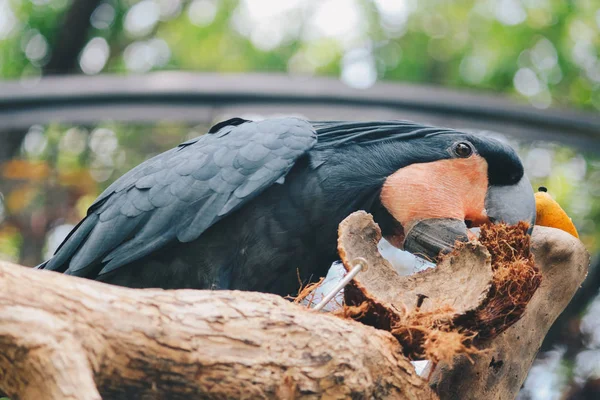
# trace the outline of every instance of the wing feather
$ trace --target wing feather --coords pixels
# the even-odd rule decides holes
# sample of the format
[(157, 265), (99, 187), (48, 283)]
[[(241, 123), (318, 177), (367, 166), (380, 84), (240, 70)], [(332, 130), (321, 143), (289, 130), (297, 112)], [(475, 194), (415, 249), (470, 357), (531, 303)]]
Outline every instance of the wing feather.
[(187, 242), (197, 239), (204, 231), (276, 182), (281, 182), (297, 160), (315, 145), (317, 140), (314, 128), (306, 121), (294, 117), (254, 122), (238, 122), (234, 125), (223, 125), (219, 130), (188, 141), (137, 166), (107, 188), (89, 209), (87, 217), (62, 245), (53, 258), (39, 267), (57, 270), (80, 276), (87, 276), (91, 273), (100, 275), (112, 272), (126, 264), (141, 258), (174, 241)]

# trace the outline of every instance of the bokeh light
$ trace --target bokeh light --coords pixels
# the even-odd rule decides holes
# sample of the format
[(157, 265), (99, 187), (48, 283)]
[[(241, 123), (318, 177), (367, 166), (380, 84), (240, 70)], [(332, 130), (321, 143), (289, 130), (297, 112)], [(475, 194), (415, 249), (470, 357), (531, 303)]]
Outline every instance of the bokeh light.
[(93, 75), (99, 73), (105, 66), (110, 54), (109, 46), (106, 40), (101, 37), (95, 37), (89, 41), (82, 51), (79, 62), (82, 72), (89, 75)]

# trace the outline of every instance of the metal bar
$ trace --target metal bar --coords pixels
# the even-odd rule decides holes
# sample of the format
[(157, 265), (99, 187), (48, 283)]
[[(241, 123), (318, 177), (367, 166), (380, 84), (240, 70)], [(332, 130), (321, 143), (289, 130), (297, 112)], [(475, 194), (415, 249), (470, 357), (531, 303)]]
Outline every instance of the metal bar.
[(113, 75), (48, 77), (37, 81), (0, 82), (0, 129), (25, 129), (31, 125), (60, 121), (64, 122), (89, 123), (107, 120), (126, 121), (141, 121), (176, 120), (182, 122), (203, 122), (202, 117), (211, 112), (237, 114), (244, 112), (254, 114), (263, 112), (293, 114), (301, 114), (311, 119), (343, 118), (350, 119), (408, 119), (460, 129), (493, 130), (508, 134), (518, 139), (559, 141), (591, 152), (600, 150), (600, 114), (560, 110), (539, 110), (531, 106), (517, 103), (506, 98), (431, 87), (393, 83), (379, 83), (366, 90), (351, 89), (335, 78), (301, 78), (275, 74), (271, 75), (260, 74), (226, 75), (179, 72), (161, 72), (138, 76), (119, 76)]
[(353, 261), (354, 266), (336, 286), (312, 309), (316, 311), (321, 311), (336, 295), (339, 292), (361, 271), (366, 271), (368, 267), (368, 264), (366, 260), (362, 258), (358, 258)]
[(0, 111), (24, 107), (34, 107), (63, 104), (78, 105), (118, 102), (136, 103), (151, 102), (156, 103), (210, 105), (269, 103), (279, 104), (284, 103), (306, 104), (323, 103), (334, 105), (370, 107), (388, 107), (479, 118), (516, 121), (529, 124), (558, 125), (572, 129), (593, 131), (597, 133), (600, 126), (600, 118), (597, 114), (558, 110), (539, 110), (526, 104), (519, 104), (506, 98), (432, 87), (391, 83), (379, 83), (366, 90), (351, 89), (335, 79), (325, 78), (298, 78), (275, 74), (271, 75), (259, 74), (229, 75), (165, 72), (138, 76), (103, 75), (91, 77), (84, 76), (48, 77), (36, 83), (25, 81), (0, 83)]

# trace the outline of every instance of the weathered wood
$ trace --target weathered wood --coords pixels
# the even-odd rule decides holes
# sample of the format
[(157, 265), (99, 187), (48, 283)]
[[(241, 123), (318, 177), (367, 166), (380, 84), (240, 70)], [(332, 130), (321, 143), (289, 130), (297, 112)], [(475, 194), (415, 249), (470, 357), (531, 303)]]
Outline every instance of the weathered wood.
[(46, 271), (33, 270), (6, 263), (0, 263), (0, 388), (14, 399), (116, 399), (335, 398), (370, 398), (433, 399), (437, 398), (404, 357), (400, 346), (391, 334), (355, 322), (330, 315), (309, 311), (273, 295), (245, 292), (179, 290), (175, 291), (126, 289)]
[(462, 400), (475, 399), (497, 400), (514, 399), (518, 393), (547, 332), (552, 324), (568, 304), (587, 274), (590, 258), (582, 243), (572, 235), (557, 229), (535, 226), (532, 237), (532, 251), (535, 256), (536, 263), (542, 274), (542, 283), (529, 302), (521, 319), (493, 340), (483, 344), (487, 351), (474, 357), (474, 363), (460, 356), (453, 365), (439, 365), (432, 377), (432, 384), (442, 399)]
[[(126, 289), (46, 271), (39, 271), (0, 262), (0, 388), (14, 399), (177, 399), (200, 398), (213, 399), (236, 398), (378, 398), (437, 399), (425, 381), (416, 375), (397, 340), (390, 333), (330, 315), (313, 312), (273, 295), (244, 292), (179, 290), (175, 291)], [(446, 365), (436, 369), (432, 382), (441, 399), (511, 399), (517, 393), (548, 328), (569, 301), (587, 272), (589, 257), (580, 241), (556, 229), (535, 227), (531, 246), (543, 275), (543, 283), (529, 303), (523, 318), (487, 345), (491, 350), (475, 357), (474, 365), (462, 359), (453, 367)]]

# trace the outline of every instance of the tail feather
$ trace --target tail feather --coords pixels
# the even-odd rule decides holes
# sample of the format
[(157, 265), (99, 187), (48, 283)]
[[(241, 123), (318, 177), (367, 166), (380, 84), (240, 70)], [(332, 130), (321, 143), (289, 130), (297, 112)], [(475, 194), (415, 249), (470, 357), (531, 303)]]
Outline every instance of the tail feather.
[(92, 213), (79, 223), (71, 232), (59, 247), (52, 258), (37, 266), (36, 269), (43, 269), (61, 272), (64, 272), (68, 268), (70, 260), (76, 253), (95, 227), (98, 220), (98, 214)]

